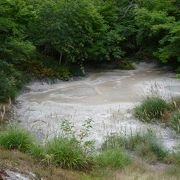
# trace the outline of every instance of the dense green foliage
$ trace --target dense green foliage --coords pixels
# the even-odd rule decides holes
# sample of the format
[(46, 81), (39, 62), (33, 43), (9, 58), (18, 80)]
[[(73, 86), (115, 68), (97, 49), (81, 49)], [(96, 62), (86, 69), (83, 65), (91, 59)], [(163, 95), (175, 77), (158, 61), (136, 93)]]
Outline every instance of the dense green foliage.
[[(82, 72), (77, 74), (84, 74), (84, 64), (90, 63), (96, 65), (103, 63), (115, 63), (120, 64), (119, 68), (123, 68), (123, 64), (127, 65), (126, 59), (130, 57), (149, 58), (156, 58), (165, 63), (169, 63), (177, 68), (180, 61), (180, 44), (179, 1), (161, 0), (101, 0), (8, 0), (4, 0), (0, 2), (0, 70), (1, 76), (0, 87), (0, 100), (4, 100), (14, 97), (19, 87), (20, 75), (23, 72), (34, 75), (41, 78), (47, 77), (54, 78), (68, 79), (71, 73), (67, 68), (77, 66)], [(13, 71), (16, 75), (12, 78), (8, 76), (8, 72)]]

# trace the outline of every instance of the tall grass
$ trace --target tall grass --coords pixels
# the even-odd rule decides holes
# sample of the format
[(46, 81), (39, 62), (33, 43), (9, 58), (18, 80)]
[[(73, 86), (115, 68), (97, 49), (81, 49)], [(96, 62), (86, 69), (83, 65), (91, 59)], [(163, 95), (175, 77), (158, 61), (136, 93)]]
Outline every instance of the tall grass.
[(173, 129), (179, 134), (180, 132), (180, 98), (171, 99), (173, 100), (170, 102), (168, 102), (163, 99), (159, 97), (147, 97), (142, 103), (136, 107), (135, 106), (134, 113), (135, 117), (142, 121), (151, 123), (152, 122), (162, 122)]
[(116, 149), (125, 149), (128, 151), (132, 152), (141, 157), (147, 160), (152, 162), (155, 161), (162, 160), (167, 156), (168, 152), (164, 149), (162, 145), (158, 140), (154, 133), (150, 131), (149, 131), (146, 133), (142, 134), (138, 133), (132, 136), (125, 137), (121, 135), (115, 134), (117, 135), (108, 136), (102, 145), (102, 149), (109, 149), (107, 148)]
[(130, 159), (128, 155), (124, 150), (120, 149), (107, 149), (103, 151), (96, 157), (96, 161), (97, 165), (103, 168), (106, 167), (121, 168), (129, 164), (130, 163)]
[[(84, 170), (89, 170), (93, 167), (99, 167), (104, 168), (108, 167), (113, 168), (121, 168), (127, 165), (131, 162), (131, 159), (127, 152), (130, 152), (151, 162), (160, 161), (164, 160), (168, 154), (164, 149), (161, 144), (157, 139), (155, 135), (150, 131), (144, 134), (138, 134), (131, 136), (126, 137), (119, 135), (108, 136), (105, 140), (100, 150), (97, 154), (92, 154), (89, 150), (91, 146), (89, 146), (90, 141), (85, 141), (85, 144), (83, 141), (86, 136), (85, 130), (88, 126), (83, 126), (84, 129), (81, 132), (79, 139), (76, 136), (72, 130), (69, 125), (66, 124), (63, 126), (65, 131), (66, 132), (50, 140), (44, 145), (35, 142), (37, 141), (32, 137), (30, 133), (20, 128), (16, 127), (8, 127), (0, 131), (0, 147), (6, 148), (11, 150), (14, 149), (28, 153), (40, 162), (47, 165), (51, 164), (62, 168)], [(88, 123), (87, 123), (89, 128), (89, 121)]]
[(169, 102), (168, 104), (164, 99), (163, 99), (159, 97), (148, 97), (143, 101), (141, 105), (137, 106), (134, 111), (135, 117), (136, 117), (143, 121), (148, 122), (152, 122), (156, 120), (160, 120), (162, 117), (164, 112), (170, 108)]
[(27, 151), (32, 145), (34, 141), (33, 137), (31, 136), (29, 132), (28, 132), (23, 129), (16, 127), (11, 127), (13, 126), (5, 128), (5, 130), (1, 130), (0, 133), (0, 146), (9, 149), (16, 149), (22, 151)]
[(50, 158), (51, 156), (51, 161), (55, 164), (63, 168), (80, 169), (85, 169), (89, 168), (90, 164), (90, 161), (87, 155), (83, 150), (82, 146), (80, 145), (76, 139), (71, 139), (60, 137), (58, 138), (56, 138), (47, 143), (47, 144), (45, 147), (47, 155), (49, 155)]
[(169, 125), (172, 129), (174, 129), (179, 135), (180, 133), (180, 111), (176, 111), (178, 112), (173, 113), (170, 120)]

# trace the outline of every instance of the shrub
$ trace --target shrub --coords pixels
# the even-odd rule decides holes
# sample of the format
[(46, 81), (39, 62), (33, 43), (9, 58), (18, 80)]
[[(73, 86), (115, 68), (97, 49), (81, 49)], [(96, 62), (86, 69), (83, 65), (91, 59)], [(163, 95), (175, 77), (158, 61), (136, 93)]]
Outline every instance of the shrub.
[(170, 127), (174, 129), (177, 133), (180, 133), (180, 111), (173, 113), (169, 123)]
[(63, 168), (83, 169), (85, 169), (89, 168), (90, 163), (89, 159), (84, 152), (83, 149), (76, 139), (71, 139), (60, 137), (58, 138), (56, 138), (51, 141), (47, 143), (46, 147), (46, 151), (48, 156), (51, 157), (51, 161), (55, 164)]
[(143, 101), (141, 105), (140, 105), (135, 108), (135, 113), (134, 111), (135, 117), (136, 117), (143, 121), (150, 122), (151, 122), (158, 119), (158, 120), (162, 118), (164, 112), (169, 109), (170, 105), (164, 100), (162, 98), (156, 97), (149, 97)]
[(106, 149), (108, 150), (103, 151), (96, 157), (96, 161), (99, 166), (102, 167), (112, 167), (114, 168), (123, 167), (129, 164), (130, 162), (130, 160), (127, 154), (123, 150), (119, 149)]
[(28, 149), (32, 146), (33, 142), (33, 138), (30, 134), (30, 133), (20, 128), (14, 127), (8, 127), (4, 130), (1, 130), (0, 135), (0, 146), (1, 146), (7, 149), (16, 149), (22, 151), (28, 151)]

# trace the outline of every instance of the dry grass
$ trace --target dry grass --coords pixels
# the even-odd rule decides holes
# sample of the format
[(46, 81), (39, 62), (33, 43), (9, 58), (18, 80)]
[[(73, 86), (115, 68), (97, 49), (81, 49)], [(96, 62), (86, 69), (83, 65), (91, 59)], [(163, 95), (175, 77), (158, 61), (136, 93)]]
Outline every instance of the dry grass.
[(0, 123), (7, 119), (7, 115), (11, 109), (12, 105), (11, 107), (12, 103), (10, 98), (8, 103), (0, 103)]

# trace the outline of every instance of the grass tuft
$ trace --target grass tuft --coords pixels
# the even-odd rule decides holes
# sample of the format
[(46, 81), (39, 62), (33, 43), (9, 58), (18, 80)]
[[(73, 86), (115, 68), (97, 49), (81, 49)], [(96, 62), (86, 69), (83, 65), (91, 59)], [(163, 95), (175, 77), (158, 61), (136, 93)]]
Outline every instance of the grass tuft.
[(128, 137), (124, 137), (120, 135), (118, 135), (108, 136), (102, 146), (102, 149), (109, 149), (107, 148), (116, 149), (125, 149), (128, 151), (133, 152), (140, 157), (152, 162), (155, 161), (162, 160), (167, 156), (168, 152), (165, 150), (164, 149), (160, 142), (158, 141), (156, 136), (150, 131), (146, 132), (148, 133), (142, 134), (138, 133), (135, 135)]
[(171, 117), (169, 124), (169, 126), (173, 129), (179, 134), (180, 134), (180, 111), (173, 113), (173, 115)]
[(7, 149), (16, 149), (22, 151), (26, 151), (32, 146), (33, 142), (34, 141), (32, 136), (31, 136), (29, 132), (28, 132), (23, 129), (16, 127), (8, 127), (4, 130), (1, 130), (0, 133), (0, 146), (1, 146)]
[(28, 152), (29, 154), (34, 157), (38, 159), (45, 159), (43, 158), (47, 155), (45, 155), (46, 153), (44, 148), (45, 147), (39, 144), (33, 144), (29, 147)]
[(96, 158), (96, 162), (98, 166), (103, 168), (106, 167), (117, 168), (121, 168), (129, 164), (130, 163), (130, 159), (126, 152), (124, 150), (120, 149), (108, 149), (106, 150), (101, 152)]
[(51, 156), (51, 161), (55, 164), (63, 168), (78, 169), (87, 169), (89, 166), (90, 162), (87, 156), (84, 152), (82, 147), (81, 146), (76, 140), (77, 139), (69, 139), (61, 137), (51, 140), (48, 144), (47, 142), (46, 148), (47, 154), (50, 158)]
[(159, 97), (147, 97), (142, 103), (142, 104), (136, 107), (134, 112), (135, 116), (136, 117), (141, 120), (147, 122), (152, 122), (156, 120), (161, 120), (162, 116), (163, 118), (163, 113), (170, 108), (170, 105), (163, 99)]

